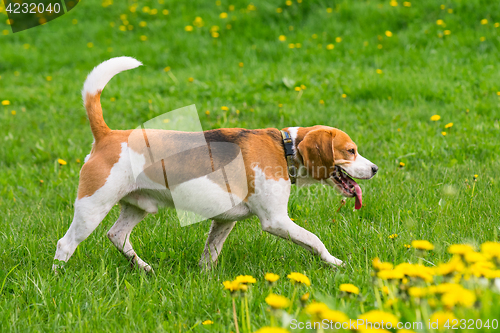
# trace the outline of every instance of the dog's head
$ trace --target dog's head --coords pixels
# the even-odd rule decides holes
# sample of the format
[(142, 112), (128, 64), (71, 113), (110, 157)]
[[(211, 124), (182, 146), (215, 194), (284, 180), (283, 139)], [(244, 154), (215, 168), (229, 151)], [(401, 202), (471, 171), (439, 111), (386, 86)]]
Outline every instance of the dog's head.
[(297, 146), (298, 158), (307, 172), (301, 176), (310, 177), (317, 181), (322, 181), (339, 190), (342, 195), (356, 198), (356, 209), (361, 208), (362, 202), (362, 192), (359, 186), (352, 178), (365, 179), (370, 179), (377, 173), (378, 167), (358, 153), (357, 145), (353, 142), (347, 134), (340, 130), (334, 128), (323, 126), (315, 127), (307, 132)]

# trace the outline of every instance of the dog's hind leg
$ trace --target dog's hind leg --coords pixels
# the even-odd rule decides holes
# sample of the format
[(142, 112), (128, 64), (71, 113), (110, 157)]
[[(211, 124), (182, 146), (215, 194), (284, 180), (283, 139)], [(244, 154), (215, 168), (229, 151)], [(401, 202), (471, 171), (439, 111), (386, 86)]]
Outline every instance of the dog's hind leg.
[(129, 239), (132, 229), (148, 214), (144, 210), (123, 201), (121, 203), (121, 212), (119, 218), (108, 232), (107, 235), (111, 242), (116, 246), (118, 250), (124, 254), (126, 258), (130, 261), (132, 266), (136, 265), (147, 272), (152, 272), (151, 266), (138, 257), (131, 244)]
[(199, 264), (202, 269), (210, 269), (212, 265), (216, 263), (219, 255), (222, 249), (224, 243), (226, 239), (236, 223), (236, 221), (232, 222), (220, 222), (213, 220), (206, 243), (205, 248), (200, 261)]

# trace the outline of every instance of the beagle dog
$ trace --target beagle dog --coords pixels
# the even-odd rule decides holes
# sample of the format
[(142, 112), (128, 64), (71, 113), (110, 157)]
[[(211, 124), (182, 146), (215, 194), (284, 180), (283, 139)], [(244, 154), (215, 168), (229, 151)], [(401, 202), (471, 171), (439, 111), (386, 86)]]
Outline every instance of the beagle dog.
[[(356, 198), (355, 209), (362, 207), (362, 191), (353, 178), (370, 179), (377, 173), (377, 166), (360, 155), (355, 144), (346, 133), (338, 129), (326, 126), (300, 127), (288, 127), (281, 131), (273, 128), (250, 130), (235, 128), (209, 130), (198, 134), (204, 136), (209, 152), (213, 153), (217, 144), (230, 144), (234, 151), (223, 147), (221, 160), (227, 159), (227, 155), (241, 155), (243, 167), (238, 170), (244, 181), (231, 183), (231, 188), (204, 170), (217, 170), (224, 161), (218, 161), (210, 155), (209, 159), (200, 159), (200, 147), (191, 150), (176, 159), (162, 159), (146, 166), (147, 150), (154, 144), (167, 152), (189, 144), (197, 133), (162, 130), (138, 130), (145, 135), (133, 136), (134, 130), (111, 130), (104, 122), (100, 100), (102, 90), (112, 77), (118, 73), (143, 65), (131, 57), (118, 57), (106, 61), (94, 68), (85, 81), (82, 95), (94, 140), (93, 146), (81, 170), (73, 220), (65, 235), (58, 241), (53, 268), (55, 270), (69, 260), (79, 243), (86, 239), (96, 228), (115, 204), (121, 203), (121, 212), (118, 219), (107, 234), (110, 240), (131, 263), (149, 272), (153, 269), (136, 254), (129, 239), (132, 229), (149, 213), (155, 214), (161, 206), (173, 206), (173, 188), (183, 190), (182, 209), (199, 213), (202, 205), (214, 207), (219, 205), (229, 193), (234, 206), (221, 213), (206, 214), (212, 221), (208, 237), (200, 262), (200, 267), (208, 269), (216, 262), (225, 241), (236, 222), (257, 215), (264, 231), (294, 242), (320, 257), (326, 262), (338, 266), (343, 265), (342, 261), (332, 256), (317, 236), (294, 223), (288, 216), (287, 207), (292, 182), (296, 179), (298, 186), (321, 182), (336, 188), (343, 196)], [(142, 162), (138, 166), (132, 157)], [(140, 140), (148, 146), (140, 147)]]

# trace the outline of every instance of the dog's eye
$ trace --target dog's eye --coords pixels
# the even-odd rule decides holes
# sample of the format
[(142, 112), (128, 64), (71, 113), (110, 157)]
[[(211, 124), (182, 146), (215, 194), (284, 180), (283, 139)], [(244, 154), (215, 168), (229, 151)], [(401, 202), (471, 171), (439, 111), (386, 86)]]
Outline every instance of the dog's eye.
[(353, 155), (355, 155), (355, 149), (351, 149), (347, 151)]

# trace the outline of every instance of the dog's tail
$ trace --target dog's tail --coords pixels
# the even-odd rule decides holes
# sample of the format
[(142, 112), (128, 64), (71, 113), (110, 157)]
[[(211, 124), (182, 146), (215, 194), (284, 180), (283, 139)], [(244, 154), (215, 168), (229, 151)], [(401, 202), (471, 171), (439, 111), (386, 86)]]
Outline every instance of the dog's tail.
[(101, 93), (105, 86), (111, 79), (115, 75), (123, 71), (135, 68), (142, 65), (142, 63), (132, 57), (116, 57), (103, 62), (94, 68), (85, 81), (82, 92), (82, 96), (85, 108), (86, 109), (92, 132), (96, 142), (111, 131), (105, 122), (103, 116), (100, 98)]

